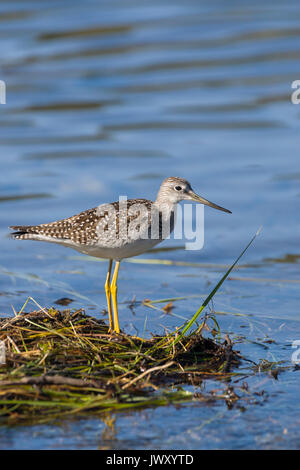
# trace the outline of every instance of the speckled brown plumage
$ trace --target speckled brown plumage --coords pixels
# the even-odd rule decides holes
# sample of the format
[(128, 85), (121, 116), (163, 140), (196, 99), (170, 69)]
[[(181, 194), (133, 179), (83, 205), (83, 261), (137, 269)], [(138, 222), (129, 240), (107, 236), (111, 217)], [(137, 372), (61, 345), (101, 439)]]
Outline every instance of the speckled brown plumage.
[[(133, 205), (142, 204), (148, 210), (148, 222), (150, 231), (151, 211), (152, 201), (141, 199), (132, 199), (127, 201), (127, 211), (126, 215), (122, 209), (120, 213), (120, 206), (119, 202), (114, 202), (109, 205), (105, 204), (101, 206), (84, 211), (71, 217), (50, 223), (31, 226), (11, 226), (10, 228), (16, 231), (11, 234), (15, 239), (34, 239), (38, 236), (50, 237), (54, 239), (63, 240), (70, 240), (76, 244), (87, 245), (97, 242), (99, 226), (102, 225), (104, 233), (108, 228), (108, 224), (110, 215), (108, 210), (104, 210), (109, 206), (113, 206), (116, 215), (115, 226), (116, 237), (120, 232), (120, 217), (126, 217), (126, 226), (128, 227), (130, 223), (139, 217), (139, 212), (132, 214), (127, 213)], [(159, 233), (162, 231), (160, 217), (159, 224)], [(149, 232), (149, 237), (152, 235)]]
[(76, 243), (85, 244), (90, 240), (92, 240), (95, 236), (96, 225), (99, 221), (100, 217), (96, 216), (96, 208), (93, 208), (80, 213), (69, 218), (45, 224), (33, 226), (12, 226), (11, 228), (17, 231), (11, 234), (15, 239), (34, 239), (34, 235), (42, 235), (49, 237), (60, 239), (69, 239)]

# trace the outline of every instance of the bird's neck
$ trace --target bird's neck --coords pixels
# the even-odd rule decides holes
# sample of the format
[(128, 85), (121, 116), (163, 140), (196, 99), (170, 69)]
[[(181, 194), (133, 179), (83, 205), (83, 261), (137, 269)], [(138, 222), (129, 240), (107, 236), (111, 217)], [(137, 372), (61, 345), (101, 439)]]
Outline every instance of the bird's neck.
[(163, 200), (159, 198), (158, 198), (154, 201), (153, 205), (161, 214), (162, 212), (163, 217), (168, 218), (172, 213), (176, 213), (177, 202), (174, 202)]
[(176, 212), (177, 204), (176, 202), (164, 201), (156, 199), (151, 207), (154, 209), (151, 216), (152, 218), (154, 216), (153, 220), (156, 220), (157, 223), (156, 230), (151, 228), (151, 232), (153, 230), (156, 235), (154, 238), (158, 238), (162, 240), (168, 238), (173, 231), (175, 226), (176, 220)]

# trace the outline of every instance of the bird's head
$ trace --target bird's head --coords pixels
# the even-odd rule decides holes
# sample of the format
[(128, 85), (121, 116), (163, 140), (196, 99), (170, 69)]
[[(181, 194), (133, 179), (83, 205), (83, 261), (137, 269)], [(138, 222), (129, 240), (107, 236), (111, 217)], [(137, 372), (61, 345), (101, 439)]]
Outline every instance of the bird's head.
[(178, 177), (167, 177), (162, 183), (157, 197), (157, 201), (175, 204), (183, 200), (194, 201), (211, 207), (224, 212), (230, 213), (232, 212), (226, 209), (207, 200), (194, 192), (190, 184), (186, 179)]

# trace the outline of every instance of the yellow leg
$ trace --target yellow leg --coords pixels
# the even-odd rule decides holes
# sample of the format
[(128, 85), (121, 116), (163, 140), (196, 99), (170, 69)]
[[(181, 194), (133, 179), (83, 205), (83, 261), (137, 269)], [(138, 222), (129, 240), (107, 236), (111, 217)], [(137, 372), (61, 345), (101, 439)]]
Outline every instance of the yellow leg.
[(116, 333), (120, 333), (119, 322), (118, 318), (117, 297), (117, 280), (119, 269), (120, 261), (116, 261), (113, 277), (111, 285), (111, 292), (113, 305), (114, 317), (114, 330)]
[(108, 311), (109, 317), (109, 332), (112, 332), (114, 329), (113, 317), (112, 313), (111, 300), (111, 290), (110, 281), (112, 264), (112, 260), (109, 261), (109, 266), (106, 281), (105, 286), (105, 290), (106, 294)]

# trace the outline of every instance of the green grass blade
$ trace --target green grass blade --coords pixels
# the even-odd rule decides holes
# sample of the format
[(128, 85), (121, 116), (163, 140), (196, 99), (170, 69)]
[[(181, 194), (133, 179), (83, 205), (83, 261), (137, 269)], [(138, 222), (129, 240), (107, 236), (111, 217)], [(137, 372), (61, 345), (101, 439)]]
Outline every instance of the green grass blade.
[(186, 325), (181, 332), (174, 341), (173, 345), (182, 339), (182, 338), (192, 326), (195, 322), (201, 313), (211, 300), (238, 262), (250, 246), (261, 231), (260, 227), (256, 233), (238, 257), (218, 283), (215, 287), (207, 297), (201, 306)]

